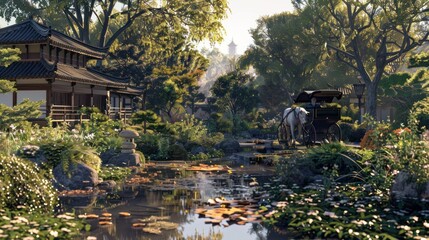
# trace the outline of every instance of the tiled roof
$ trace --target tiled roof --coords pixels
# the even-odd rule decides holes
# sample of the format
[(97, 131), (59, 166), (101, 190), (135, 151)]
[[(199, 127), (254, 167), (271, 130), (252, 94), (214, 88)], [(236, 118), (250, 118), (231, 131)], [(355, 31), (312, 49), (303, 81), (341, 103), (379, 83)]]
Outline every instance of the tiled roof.
[(106, 86), (118, 88), (126, 88), (128, 84), (116, 80), (120, 80), (117, 78), (82, 68), (76, 68), (72, 66), (63, 64), (50, 64), (43, 60), (41, 61), (21, 61), (12, 63), (9, 67), (0, 67), (0, 79), (7, 79), (11, 80), (18, 79), (48, 78), (61, 80), (71, 82), (84, 83), (93, 85)]
[(27, 62), (20, 61), (12, 63), (9, 67), (0, 66), (0, 79), (8, 79), (13, 80), (11, 79), (34, 78), (53, 78), (54, 74), (54, 68), (50, 69), (47, 65), (40, 61), (29, 61)]
[(63, 64), (57, 64), (57, 69), (55, 72), (55, 78), (60, 79), (65, 81), (76, 82), (81, 82), (96, 85), (116, 87), (122, 87), (126, 88), (127, 84), (121, 82), (113, 81), (114, 77), (110, 76), (109, 77), (104, 74), (102, 74), (92, 71), (90, 71), (84, 68), (76, 68), (72, 66)]
[(40, 24), (31, 19), (23, 22), (0, 29), (0, 44), (14, 44), (37, 43), (48, 43), (53, 46), (68, 50), (99, 59), (102, 59), (109, 49), (105, 48), (101, 48), (95, 47), (80, 41), (64, 34), (51, 28)]

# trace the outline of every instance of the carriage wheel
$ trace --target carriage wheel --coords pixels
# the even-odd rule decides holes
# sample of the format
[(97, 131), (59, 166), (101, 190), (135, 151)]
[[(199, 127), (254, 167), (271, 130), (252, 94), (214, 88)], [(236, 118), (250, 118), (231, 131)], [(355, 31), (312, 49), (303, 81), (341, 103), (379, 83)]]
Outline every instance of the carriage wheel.
[(338, 124), (334, 123), (328, 127), (326, 138), (329, 141), (327, 142), (331, 142), (340, 141), (342, 137), (341, 134), (341, 130)]
[(316, 134), (316, 130), (313, 124), (307, 124), (304, 129), (303, 132), (303, 137), (305, 146), (308, 147), (314, 146), (316, 143), (316, 139), (317, 135)]

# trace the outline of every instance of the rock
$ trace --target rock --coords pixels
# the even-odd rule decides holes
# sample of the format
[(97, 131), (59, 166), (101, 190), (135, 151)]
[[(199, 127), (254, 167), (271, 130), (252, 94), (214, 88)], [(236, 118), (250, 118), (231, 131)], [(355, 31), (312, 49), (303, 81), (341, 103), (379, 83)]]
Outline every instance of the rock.
[(238, 141), (233, 139), (226, 139), (214, 147), (221, 150), (226, 154), (224, 155), (229, 155), (242, 151), (242, 150)]
[(117, 185), (117, 183), (113, 180), (107, 180), (105, 181), (104, 181), (98, 184), (97, 186), (100, 190), (104, 190), (108, 192), (114, 191), (113, 190)]
[(101, 158), (103, 164), (107, 164), (111, 158), (112, 158), (118, 155), (119, 153), (114, 150), (110, 149), (105, 152), (103, 152), (100, 154), (100, 158)]
[(414, 199), (429, 198), (429, 182), (418, 184), (412, 180), (409, 173), (405, 172), (399, 172), (395, 178), (394, 182), (391, 189), (391, 198), (398, 200)]
[(195, 146), (191, 149), (191, 153), (195, 155), (199, 153), (207, 153), (207, 149), (205, 147), (201, 146)]
[(108, 164), (114, 165), (117, 166), (123, 166), (121, 167), (128, 166), (141, 166), (144, 161), (144, 159), (140, 159), (140, 155), (137, 153), (121, 153), (111, 158), (108, 162)]
[(68, 189), (66, 190), (84, 189), (87, 187), (95, 187), (98, 183), (98, 173), (93, 169), (87, 165), (83, 163), (77, 163), (76, 165), (72, 164), (69, 167), (68, 171), (64, 172), (62, 164), (60, 164), (54, 168), (53, 173), (55, 180), (54, 185), (57, 189), (61, 190)]

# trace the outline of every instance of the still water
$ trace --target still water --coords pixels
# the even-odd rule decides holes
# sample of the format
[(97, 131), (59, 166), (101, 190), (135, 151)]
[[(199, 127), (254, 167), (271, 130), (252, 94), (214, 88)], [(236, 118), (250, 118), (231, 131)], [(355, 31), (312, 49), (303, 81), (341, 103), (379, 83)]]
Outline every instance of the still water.
[[(187, 171), (177, 168), (155, 166), (147, 168), (143, 173), (135, 174), (144, 177), (149, 177), (153, 181), (145, 184), (119, 184), (115, 190), (105, 194), (89, 197), (72, 197), (62, 198), (62, 203), (64, 207), (69, 209), (73, 208), (78, 214), (89, 213), (99, 214), (107, 212), (112, 214), (112, 225), (101, 226), (98, 219), (86, 220), (91, 226), (91, 230), (82, 234), (79, 239), (85, 239), (89, 236), (93, 236), (100, 240), (139, 240), (154, 239), (158, 240), (177, 239), (186, 239), (197, 234), (207, 236), (211, 233), (221, 233), (222, 239), (229, 240), (239, 239), (248, 240), (268, 240), (286, 239), (287, 237), (269, 229), (258, 223), (247, 223), (243, 225), (238, 225), (224, 220), (219, 224), (214, 225), (205, 223), (208, 218), (202, 217), (194, 211), (206, 206), (207, 200), (221, 197), (227, 200), (238, 199), (251, 199), (257, 189), (255, 182), (260, 186), (272, 179), (272, 170), (267, 170), (261, 166), (254, 166), (252, 171), (249, 166), (238, 168), (234, 171), (210, 172)], [(137, 223), (141, 220), (153, 216), (168, 217), (168, 222), (178, 223), (177, 229), (169, 230), (164, 230), (158, 235), (143, 232), (141, 227), (132, 227), (133, 223)], [(118, 216), (120, 212), (128, 212), (132, 215), (128, 217)], [(264, 205), (264, 197), (258, 199), (259, 203)]]

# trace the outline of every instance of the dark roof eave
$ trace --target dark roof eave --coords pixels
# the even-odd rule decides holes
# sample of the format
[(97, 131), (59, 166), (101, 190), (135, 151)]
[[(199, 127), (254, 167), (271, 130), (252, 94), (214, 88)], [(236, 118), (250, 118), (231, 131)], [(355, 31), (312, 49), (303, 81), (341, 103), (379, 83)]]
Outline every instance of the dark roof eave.
[(52, 46), (58, 47), (61, 48), (68, 50), (70, 50), (78, 53), (82, 53), (88, 56), (96, 58), (101, 60), (102, 59), (104, 58), (105, 54), (106, 53), (101, 53), (97, 54), (97, 52), (93, 52), (87, 51), (66, 45), (53, 40), (50, 41), (50, 42)]
[(127, 87), (126, 86), (121, 84), (109, 83), (102, 82), (79, 78), (74, 77), (70, 77), (57, 74), (55, 75), (55, 79), (57, 79), (70, 82), (76, 82), (85, 83), (93, 85), (108, 87), (123, 88)]

